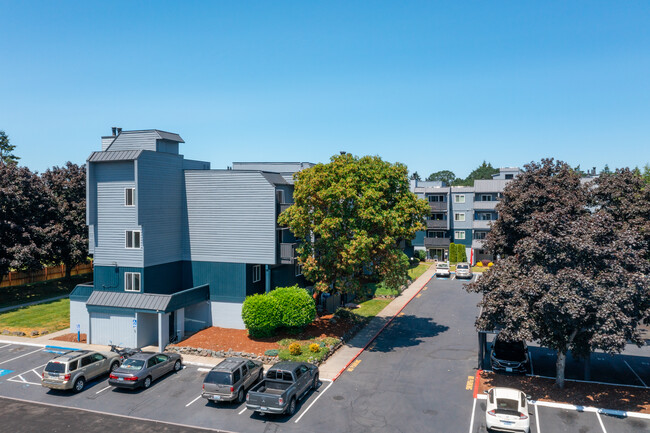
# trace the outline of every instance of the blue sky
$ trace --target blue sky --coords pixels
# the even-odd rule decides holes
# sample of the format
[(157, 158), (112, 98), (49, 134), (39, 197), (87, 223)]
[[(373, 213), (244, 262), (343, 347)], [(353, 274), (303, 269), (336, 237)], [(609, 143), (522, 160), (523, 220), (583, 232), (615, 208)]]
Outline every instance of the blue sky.
[(186, 157), (211, 161), (213, 168), (224, 168), (233, 161), (300, 161), (325, 162), (338, 151), (378, 155), (391, 162), (402, 162), (423, 175), (447, 168), (463, 178), (485, 159), (496, 166), (517, 166), (545, 157), (556, 157), (583, 168), (645, 165), (650, 157), (650, 1), (470, 2), (297, 1), (293, 2), (106, 2), (8, 2), (0, 0), (0, 128), (8, 133), (23, 164), (38, 171), (70, 161), (81, 164), (92, 151), (100, 149), (100, 135), (109, 135), (111, 125), (131, 129), (156, 128), (179, 133), (186, 141), (181, 150)]

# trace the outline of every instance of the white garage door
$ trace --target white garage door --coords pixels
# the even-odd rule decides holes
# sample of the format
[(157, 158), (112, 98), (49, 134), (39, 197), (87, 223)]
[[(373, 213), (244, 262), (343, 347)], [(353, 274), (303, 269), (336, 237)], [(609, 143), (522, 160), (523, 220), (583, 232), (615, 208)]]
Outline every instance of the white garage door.
[(126, 315), (99, 313), (90, 313), (91, 331), (91, 340), (92, 344), (100, 344), (107, 345), (112, 343), (124, 347), (136, 347), (136, 328), (133, 327), (134, 315)]

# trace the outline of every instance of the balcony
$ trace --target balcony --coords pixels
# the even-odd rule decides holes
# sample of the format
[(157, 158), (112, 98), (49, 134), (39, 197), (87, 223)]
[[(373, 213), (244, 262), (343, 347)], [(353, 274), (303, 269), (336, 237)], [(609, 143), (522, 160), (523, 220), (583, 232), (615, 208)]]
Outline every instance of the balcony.
[(280, 203), (279, 205), (279, 209), (280, 213), (284, 212), (286, 209), (292, 205), (292, 203)]
[(442, 238), (426, 237), (428, 238), (424, 238), (424, 246), (427, 248), (448, 248), (450, 244), (450, 239), (448, 238)]
[(494, 211), (496, 206), (499, 202), (500, 201), (475, 201), (473, 206), (475, 210), (489, 210)]
[(473, 229), (478, 229), (489, 230), (493, 221), (491, 220), (474, 220), (473, 223)]
[(448, 221), (446, 220), (428, 220), (427, 219), (426, 224), (427, 229), (448, 229)]
[(280, 243), (280, 264), (294, 264), (296, 259), (296, 253), (295, 251), (297, 243)]
[(485, 240), (481, 239), (474, 239), (472, 242), (472, 248), (475, 249), (482, 249), (484, 248)]
[(431, 211), (448, 211), (448, 203), (446, 202), (429, 202), (429, 204)]

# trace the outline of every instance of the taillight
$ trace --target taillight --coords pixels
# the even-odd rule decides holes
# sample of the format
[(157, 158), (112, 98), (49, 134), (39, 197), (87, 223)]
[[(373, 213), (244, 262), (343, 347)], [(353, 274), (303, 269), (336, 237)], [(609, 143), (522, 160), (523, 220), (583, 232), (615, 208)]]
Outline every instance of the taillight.
[(523, 420), (528, 419), (528, 416), (522, 413), (518, 414), (520, 415), (520, 420)]
[(278, 400), (279, 405), (283, 405), (284, 403), (284, 401), (282, 397), (281, 396)]
[(232, 385), (230, 388), (230, 393), (234, 393), (234, 388)]
[(202, 385), (202, 389), (204, 392), (205, 388), (205, 384)]
[(109, 377), (111, 379), (118, 379), (118, 377), (116, 375), (112, 374), (110, 374)]
[(65, 374), (63, 377), (64, 381), (69, 381), (71, 377), (71, 374)]
[(42, 372), (42, 377), (44, 380), (45, 376), (45, 372)]
[(129, 381), (137, 381), (138, 379), (137, 377), (133, 376), (129, 377), (125, 377), (124, 380)]
[(489, 411), (486, 413), (492, 416), (496, 416), (496, 410), (494, 409)]
[(249, 401), (249, 397), (250, 397), (248, 393), (246, 395), (246, 401)]

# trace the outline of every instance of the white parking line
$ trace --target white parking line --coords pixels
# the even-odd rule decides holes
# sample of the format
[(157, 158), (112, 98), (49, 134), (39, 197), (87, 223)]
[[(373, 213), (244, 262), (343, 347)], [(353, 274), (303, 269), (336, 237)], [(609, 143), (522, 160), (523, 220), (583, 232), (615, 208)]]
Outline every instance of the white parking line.
[(535, 415), (537, 430), (538, 433), (542, 433), (541, 432), (539, 419), (537, 406), (535, 403)]
[(40, 348), (36, 350), (35, 351), (24, 354), (8, 360), (1, 362), (0, 361), (0, 365), (7, 363), (12, 361), (23, 357), (29, 355), (43, 350), (44, 349)]
[(208, 372), (212, 370), (209, 368), (197, 368), (197, 371), (202, 372)]
[[(38, 386), (41, 386), (41, 383), (30, 382), (26, 380), (20, 375), (7, 379), (8, 382), (12, 382), (22, 384), (26, 384)], [(20, 378), (20, 380), (16, 380), (16, 378)]]
[(110, 386), (108, 386), (96, 392), (96, 394), (98, 394), (109, 389), (110, 388), (112, 387)]
[(321, 382), (325, 381), (329, 381), (330, 382), (323, 392), (320, 392), (319, 394), (314, 400), (305, 410), (296, 420), (295, 423), (298, 423), (300, 420), (310, 409), (317, 401), (329, 388), (333, 383), (334, 382), (326, 379), (320, 379)]
[(475, 411), (477, 400), (478, 399), (474, 398), (471, 416), (470, 422), (469, 433), (472, 433), (473, 429), (475, 413)]
[(603, 433), (607, 433), (607, 432), (601, 418), (599, 413), (597, 411), (596, 414), (598, 418), (600, 424), (603, 431)]
[(187, 404), (186, 403), (185, 407), (189, 407), (192, 404), (198, 400), (203, 396), (200, 395), (193, 400)]
[(243, 414), (247, 409), (247, 408), (245, 405), (244, 408), (237, 414), (239, 415)]
[(643, 384), (643, 386), (647, 388), (647, 386), (646, 384), (636, 372), (628, 363), (626, 360), (623, 360), (624, 362), (627, 366), (634, 374), (639, 381)]
[(7, 344), (3, 346), (0, 346), (0, 349), (10, 346), (11, 346), (11, 344)]

